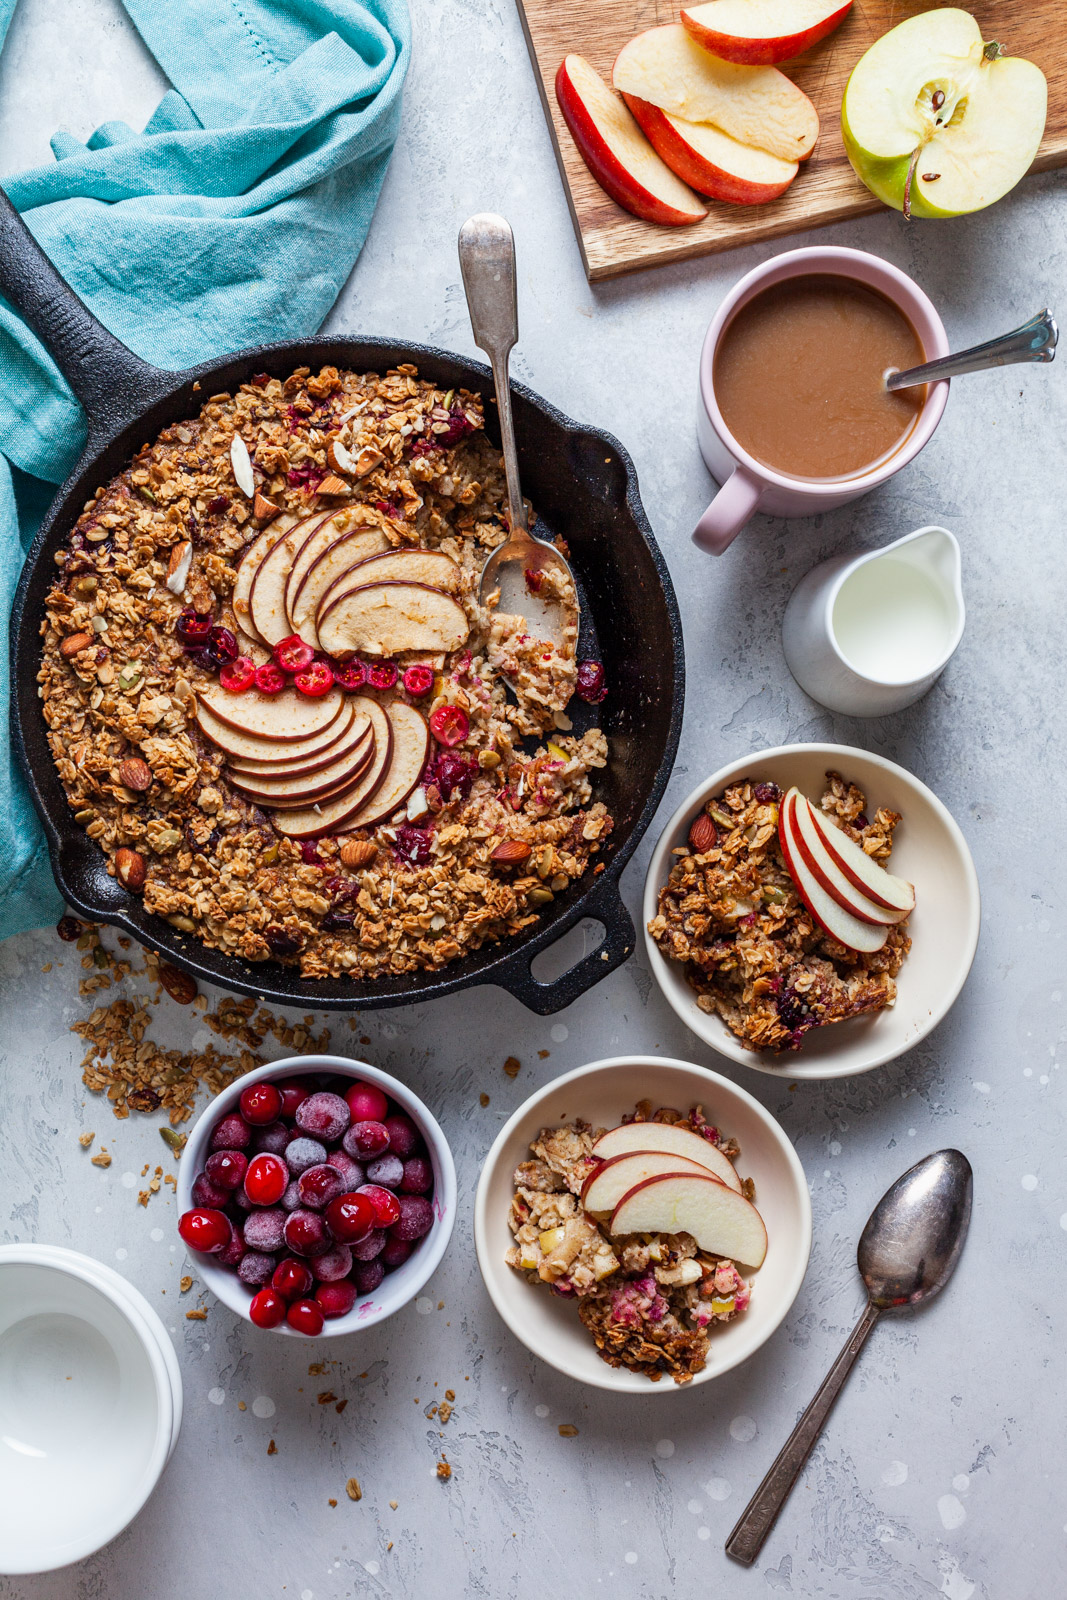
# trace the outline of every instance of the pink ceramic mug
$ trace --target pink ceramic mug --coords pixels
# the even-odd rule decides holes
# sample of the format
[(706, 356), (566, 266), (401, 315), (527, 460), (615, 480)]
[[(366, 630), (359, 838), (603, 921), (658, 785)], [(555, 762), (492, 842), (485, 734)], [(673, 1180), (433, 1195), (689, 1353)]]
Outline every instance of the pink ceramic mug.
[(799, 249), (773, 257), (743, 277), (723, 302), (710, 325), (701, 351), (699, 380), (698, 441), (706, 465), (721, 487), (694, 530), (693, 541), (711, 554), (721, 555), (757, 509), (771, 516), (809, 516), (851, 501), (887, 480), (917, 455), (934, 433), (946, 405), (949, 387), (947, 380), (931, 384), (919, 419), (898, 450), (873, 468), (850, 477), (829, 480), (807, 479), (783, 474), (754, 459), (731, 435), (719, 410), (714, 391), (713, 362), (722, 333), (736, 311), (762, 289), (803, 274), (841, 275), (881, 292), (905, 314), (918, 335), (927, 361), (950, 354), (946, 331), (931, 301), (908, 276), (887, 262), (862, 251), (828, 246)]

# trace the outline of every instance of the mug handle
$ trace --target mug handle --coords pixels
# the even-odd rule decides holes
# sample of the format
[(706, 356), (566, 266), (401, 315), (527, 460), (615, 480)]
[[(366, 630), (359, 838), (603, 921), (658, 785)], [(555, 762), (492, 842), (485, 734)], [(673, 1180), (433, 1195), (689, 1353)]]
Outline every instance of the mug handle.
[(744, 466), (738, 465), (720, 489), (694, 529), (692, 537), (694, 542), (707, 553), (718, 556), (723, 554), (757, 508), (763, 493), (764, 485)]

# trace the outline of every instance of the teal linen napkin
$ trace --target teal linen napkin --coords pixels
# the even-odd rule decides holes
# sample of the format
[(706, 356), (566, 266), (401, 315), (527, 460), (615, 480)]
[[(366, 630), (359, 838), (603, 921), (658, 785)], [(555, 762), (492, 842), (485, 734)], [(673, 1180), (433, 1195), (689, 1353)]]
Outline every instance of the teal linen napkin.
[[(402, 86), (410, 55), (410, 30), (403, 0), (122, 0), (144, 40), (173, 85), (141, 135), (119, 122), (106, 123), (84, 144), (61, 132), (51, 140), (56, 162), (3, 180), (9, 196), (62, 274), (104, 324), (146, 360), (176, 370), (250, 344), (299, 337), (318, 329), (354, 265), (368, 228), (398, 129)], [(83, 412), (41, 344), (0, 298), (0, 714), (9, 725), (8, 620), (22, 559), (47, 504), (47, 486), (63, 481), (86, 439)], [(48, 864), (44, 838), (8, 745), (0, 762), (0, 939), (55, 920), (63, 909)], [(17, 1), (0, 0), (0, 47)]]

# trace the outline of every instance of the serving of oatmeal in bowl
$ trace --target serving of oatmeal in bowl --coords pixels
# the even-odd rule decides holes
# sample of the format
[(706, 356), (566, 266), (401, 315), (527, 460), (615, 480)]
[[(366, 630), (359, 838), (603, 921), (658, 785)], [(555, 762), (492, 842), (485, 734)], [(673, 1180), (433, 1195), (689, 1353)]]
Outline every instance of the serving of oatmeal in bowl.
[(868, 1070), (905, 1052), (943, 1019), (966, 980), (976, 948), (980, 918), (977, 878), (966, 842), (953, 818), (925, 785), (895, 764), (863, 750), (833, 745), (793, 745), (756, 753), (723, 769), (701, 784), (674, 813), (652, 856), (645, 885), (646, 948), (654, 975), (677, 1014), (707, 1043), (740, 1063), (787, 1077), (829, 1078)]
[(801, 1286), (810, 1248), (811, 1213), (804, 1173), (788, 1138), (758, 1102), (727, 1080), (688, 1063), (649, 1056), (615, 1058), (579, 1068), (535, 1093), (504, 1126), (486, 1158), (476, 1200), (475, 1236), (482, 1277), (498, 1312), (514, 1334), (543, 1360), (584, 1383), (625, 1393), (676, 1392), (727, 1371), (758, 1349), (781, 1322)]

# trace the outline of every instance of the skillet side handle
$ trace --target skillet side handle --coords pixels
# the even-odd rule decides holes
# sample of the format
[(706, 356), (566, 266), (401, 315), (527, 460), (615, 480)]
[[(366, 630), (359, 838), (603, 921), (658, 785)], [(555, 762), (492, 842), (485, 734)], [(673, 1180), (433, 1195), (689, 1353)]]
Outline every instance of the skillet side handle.
[(628, 959), (635, 949), (636, 933), (633, 921), (622, 900), (617, 882), (613, 879), (603, 886), (599, 894), (584, 903), (555, 930), (560, 938), (583, 920), (600, 921), (605, 929), (605, 937), (597, 947), (555, 980), (543, 984), (532, 973), (532, 958), (524, 952), (518, 953), (503, 972), (494, 973), (491, 981), (505, 988), (535, 1014), (547, 1016), (563, 1010)]
[(57, 271), (0, 187), (0, 291), (43, 342), (88, 415), (90, 449), (103, 442), (140, 413), (148, 403), (173, 386), (173, 376), (142, 360), (98, 321)]

